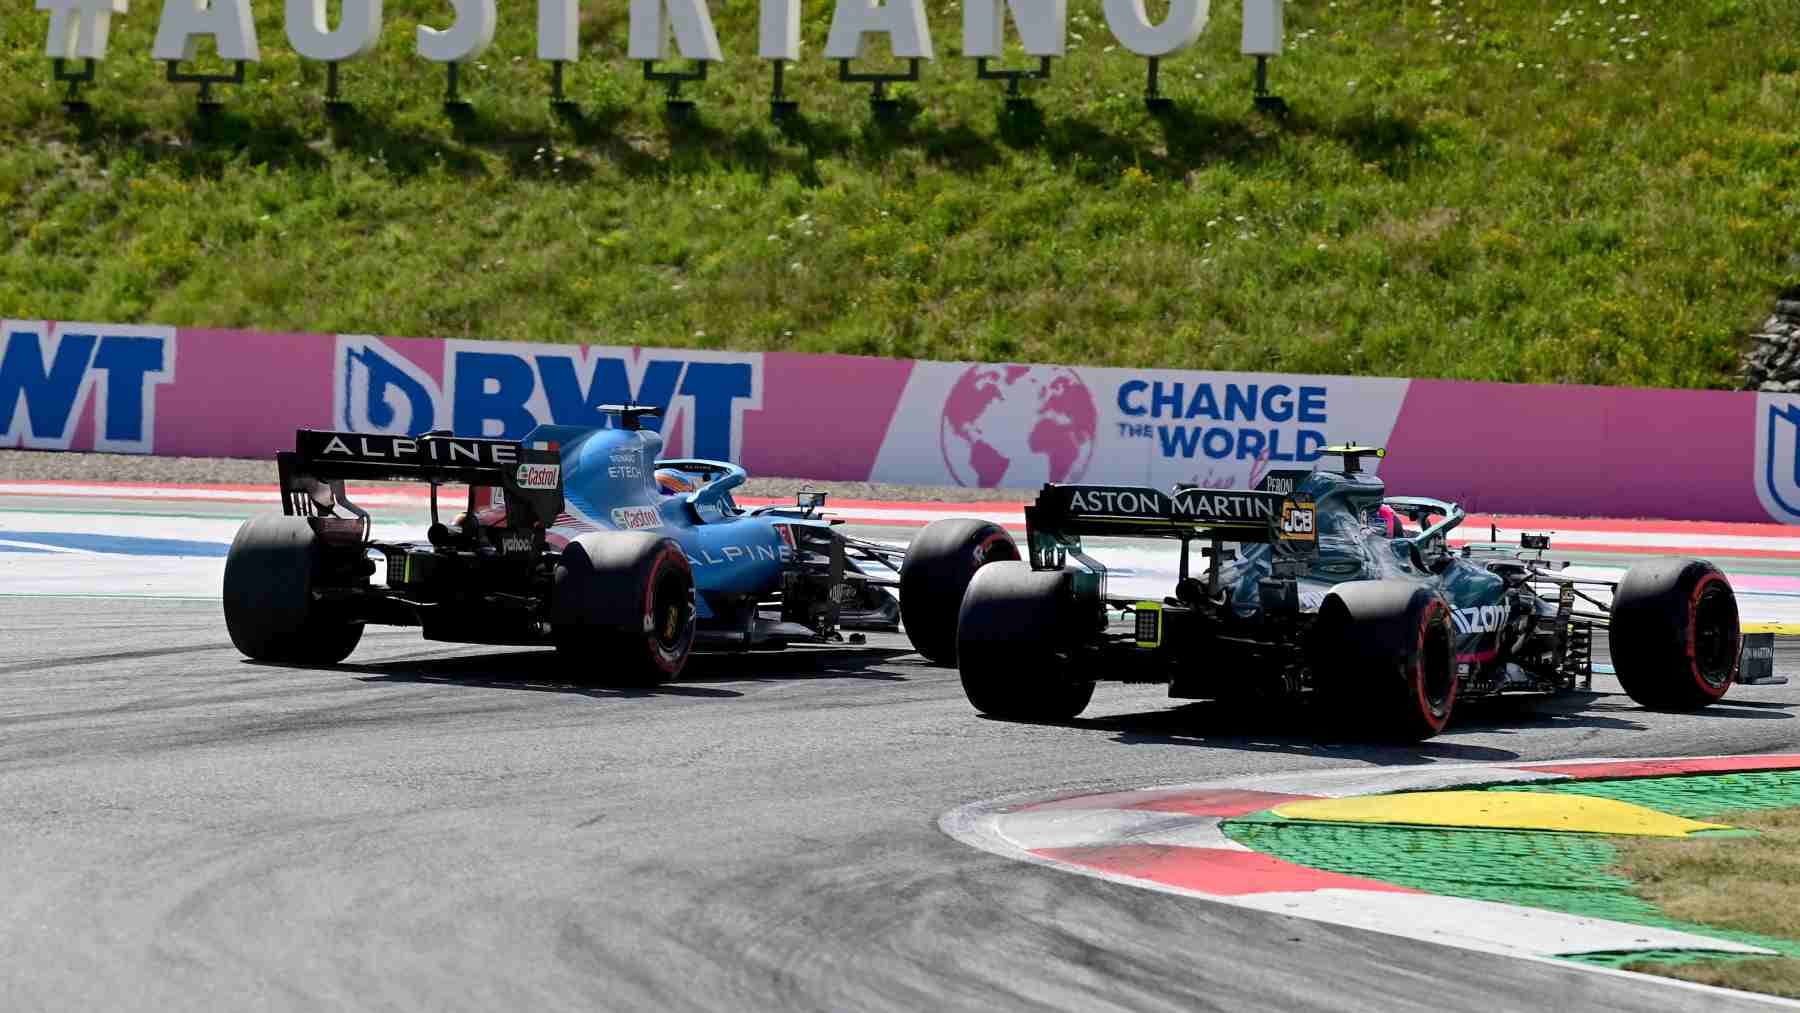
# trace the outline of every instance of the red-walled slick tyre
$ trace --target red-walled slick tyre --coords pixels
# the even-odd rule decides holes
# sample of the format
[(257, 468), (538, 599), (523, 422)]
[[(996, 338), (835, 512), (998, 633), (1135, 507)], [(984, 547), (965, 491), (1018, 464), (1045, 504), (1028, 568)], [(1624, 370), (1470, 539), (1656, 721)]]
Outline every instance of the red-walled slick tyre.
[(331, 572), (330, 559), (342, 560), (342, 551), (332, 558), (306, 518), (263, 514), (244, 523), (235, 536), (226, 559), (223, 583), (223, 609), (231, 642), (247, 657), (260, 661), (329, 665), (343, 661), (356, 648), (364, 630), (363, 624), (343, 621), (313, 595), (323, 576)]
[(933, 662), (949, 666), (957, 661), (958, 621), (965, 593), (979, 568), (997, 561), (1015, 561), (1022, 558), (1012, 537), (999, 525), (977, 519), (953, 518), (932, 522), (911, 541), (900, 572), (900, 606), (904, 631), (917, 651)]
[(551, 598), (553, 640), (573, 681), (618, 687), (645, 687), (664, 683), (679, 677), (690, 655), (696, 631), (695, 583), (688, 558), (675, 540), (644, 532), (593, 532), (568, 542), (555, 569)]
[(1631, 566), (1614, 594), (1608, 640), (1617, 676), (1626, 693), (1640, 705), (1657, 710), (1691, 711), (1722, 699), (1735, 677), (1740, 654), (1741, 634), (1736, 598), (1724, 574), (1709, 562), (1690, 559), (1663, 559)]
[(1322, 603), (1312, 645), (1313, 668), (1320, 694), (1353, 722), (1348, 729), (1354, 736), (1396, 742), (1415, 742), (1435, 736), (1448, 725), (1455, 707), (1458, 689), (1454, 636), (1449, 605), (1429, 588), (1407, 581), (1367, 581), (1336, 585)]

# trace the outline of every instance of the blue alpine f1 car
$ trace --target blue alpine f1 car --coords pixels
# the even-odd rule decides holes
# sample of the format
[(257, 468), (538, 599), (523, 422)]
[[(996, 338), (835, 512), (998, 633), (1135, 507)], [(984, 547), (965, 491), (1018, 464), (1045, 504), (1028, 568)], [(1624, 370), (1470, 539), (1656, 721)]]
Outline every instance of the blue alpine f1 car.
[[(965, 587), (984, 563), (1020, 558), (1013, 539), (999, 526), (970, 518), (939, 521), (920, 532), (907, 549), (845, 537), (823, 513), (824, 493), (802, 493), (793, 507), (741, 508), (731, 494), (748, 476), (737, 464), (703, 460), (660, 460), (661, 436), (641, 426), (655, 408), (611, 405), (611, 428), (541, 425), (521, 441), (463, 438), (440, 432), (413, 437), (299, 430), (295, 450), (276, 455), (283, 514), (254, 517), (240, 528), (226, 559), (223, 598), (228, 630), (237, 649), (253, 659), (318, 664), (339, 663), (353, 651), (367, 623), (418, 627), (430, 640), (501, 645), (555, 645), (573, 679), (612, 685), (649, 685), (677, 677), (694, 649), (772, 649), (795, 643), (840, 643), (844, 630), (904, 630), (917, 650), (940, 664), (954, 661), (957, 616)], [(429, 482), (432, 520), (425, 542), (375, 541), (369, 515), (344, 494), (348, 480)], [(448, 518), (437, 494), (442, 485), (468, 486), (467, 500)]]

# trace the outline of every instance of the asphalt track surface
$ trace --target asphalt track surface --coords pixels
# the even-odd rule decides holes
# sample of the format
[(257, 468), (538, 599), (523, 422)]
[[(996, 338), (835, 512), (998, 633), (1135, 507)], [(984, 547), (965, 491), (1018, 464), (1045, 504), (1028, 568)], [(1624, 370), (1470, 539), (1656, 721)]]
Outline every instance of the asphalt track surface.
[[(0, 794), (0, 1008), (352, 1008), (1394, 1010), (1758, 1008), (1763, 1004), (1533, 962), (1509, 960), (1131, 888), (999, 858), (946, 838), (935, 821), (954, 806), (1013, 793), (1121, 789), (1272, 771), (1468, 761), (1793, 751), (1800, 686), (1735, 687), (1724, 704), (1692, 716), (1643, 712), (1600, 675), (1595, 694), (1467, 708), (1447, 735), (1410, 749), (1344, 744), (1321, 716), (1169, 702), (1160, 687), (1102, 686), (1084, 718), (1054, 727), (988, 721), (969, 709), (953, 671), (926, 665), (899, 637), (872, 637), (869, 647), (697, 658), (680, 684), (628, 693), (568, 685), (546, 651), (436, 646), (411, 631), (372, 629), (346, 665), (312, 670), (248, 663), (230, 647), (216, 601), (23, 596), (0, 599)], [(1800, 675), (1800, 654), (1783, 647), (1777, 671)]]

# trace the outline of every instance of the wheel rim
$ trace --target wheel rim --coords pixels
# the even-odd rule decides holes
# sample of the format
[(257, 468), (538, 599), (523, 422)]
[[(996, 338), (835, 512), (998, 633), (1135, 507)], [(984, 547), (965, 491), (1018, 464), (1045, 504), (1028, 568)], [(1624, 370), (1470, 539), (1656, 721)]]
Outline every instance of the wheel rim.
[(977, 568), (994, 561), (1016, 561), (1020, 557), (1010, 535), (1003, 530), (990, 533), (978, 543), (971, 555)]
[(1735, 600), (1730, 590), (1717, 580), (1710, 580), (1703, 584), (1693, 606), (1693, 635), (1691, 643), (1693, 665), (1696, 678), (1709, 690), (1718, 691), (1728, 684), (1736, 664), (1736, 615)]
[(691, 601), (689, 584), (678, 571), (668, 569), (658, 575), (653, 592), (651, 612), (652, 624), (651, 636), (656, 649), (666, 657), (679, 655), (686, 637)]
[(1442, 622), (1432, 621), (1427, 624), (1422, 640), (1422, 656), (1420, 660), (1421, 692), (1424, 702), (1434, 717), (1444, 713), (1454, 692), (1456, 676), (1449, 628)]

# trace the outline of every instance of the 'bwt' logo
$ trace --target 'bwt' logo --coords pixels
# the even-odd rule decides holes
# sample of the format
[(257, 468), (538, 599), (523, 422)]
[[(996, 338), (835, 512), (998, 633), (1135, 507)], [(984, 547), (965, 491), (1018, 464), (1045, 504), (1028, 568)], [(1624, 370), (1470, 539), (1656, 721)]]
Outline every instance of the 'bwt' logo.
[(338, 340), (334, 419), (337, 426), (348, 431), (416, 436), (435, 428), (437, 394), (434, 381), (413, 362), (391, 351), (376, 338), (341, 335)]
[(0, 447), (69, 450), (89, 400), (93, 400), (94, 450), (125, 453), (152, 453), (155, 448), (155, 388), (175, 380), (175, 336), (174, 328), (66, 323), (54, 326), (44, 321), (4, 321), (0, 359)]
[(444, 427), (460, 435), (519, 439), (540, 423), (601, 427), (611, 425), (611, 417), (597, 411), (600, 405), (634, 402), (663, 408), (665, 417), (644, 419), (645, 426), (667, 433), (679, 430), (679, 446), (667, 447), (670, 455), (732, 460), (742, 449), (743, 411), (761, 408), (761, 356), (706, 352), (647, 351), (636, 357), (621, 349), (520, 345), (470, 341), (444, 341), (444, 379), (441, 385), (415, 363), (372, 336), (339, 336), (334, 377), (334, 424), (350, 431), (413, 435)]
[(1800, 523), (1800, 402), (1783, 395), (1764, 395), (1758, 397), (1756, 417), (1758, 421), (1756, 489), (1763, 506), (1777, 520), (1791, 524)]

